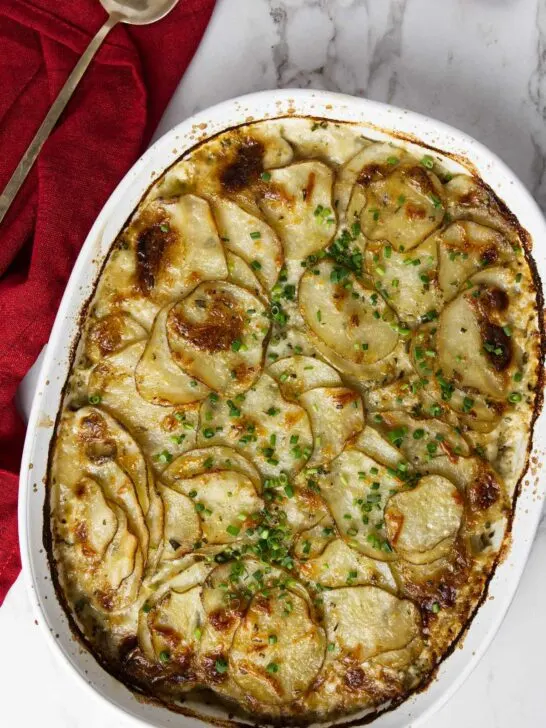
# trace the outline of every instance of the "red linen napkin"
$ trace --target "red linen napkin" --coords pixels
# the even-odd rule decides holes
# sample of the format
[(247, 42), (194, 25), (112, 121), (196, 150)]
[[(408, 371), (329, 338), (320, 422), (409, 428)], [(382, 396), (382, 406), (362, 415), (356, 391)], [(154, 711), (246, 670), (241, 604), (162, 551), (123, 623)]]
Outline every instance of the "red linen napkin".
[[(47, 341), (53, 320), (70, 271), (89, 229), (112, 190), (145, 147), (200, 40), (212, 12), (215, 0), (182, 0), (170, 15), (153, 25), (139, 27), (119, 26), (113, 29), (88, 70), (51, 137), (47, 141), (34, 168), (0, 228), (0, 605), (20, 569), (16, 519), (19, 464), (25, 428), (14, 407), (14, 397), (19, 383)], [(0, 0), (0, 187), (2, 191), (56, 95), (92, 36), (107, 17), (97, 0)]]

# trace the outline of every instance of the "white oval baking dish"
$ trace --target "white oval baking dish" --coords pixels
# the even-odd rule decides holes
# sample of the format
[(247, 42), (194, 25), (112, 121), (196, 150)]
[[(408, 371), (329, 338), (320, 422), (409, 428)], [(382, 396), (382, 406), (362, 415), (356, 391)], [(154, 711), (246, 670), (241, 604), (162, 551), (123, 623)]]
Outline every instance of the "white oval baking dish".
[[(472, 138), (442, 123), (405, 110), (367, 100), (322, 91), (300, 90), (259, 92), (219, 104), (188, 119), (163, 136), (142, 156), (117, 187), (92, 227), (74, 268), (58, 312), (42, 366), (28, 426), (20, 477), (19, 528), (23, 567), (32, 602), (40, 624), (55, 652), (80, 680), (113, 706), (141, 722), (160, 728), (204, 725), (198, 719), (175, 714), (161, 707), (138, 700), (129, 690), (103, 670), (91, 655), (74, 638), (64, 612), (56, 598), (43, 541), (45, 480), (50, 442), (70, 362), (71, 346), (79, 332), (79, 313), (92, 291), (103, 261), (115, 237), (149, 185), (186, 150), (204, 138), (242, 122), (293, 114), (359, 122), (369, 125), (368, 137), (380, 139), (394, 138), (397, 144), (413, 149), (417, 141), (468, 162), (505, 202), (534, 240), (533, 253), (540, 275), (546, 281), (546, 223), (537, 205), (522, 184), (500, 159)], [(379, 716), (373, 724), (379, 728), (416, 727), (448, 700), (469, 674), (485, 651), (499, 627), (513, 597), (526, 562), (541, 512), (546, 480), (540, 477), (538, 466), (533, 464), (523, 480), (514, 518), (511, 547), (490, 582), (488, 594), (458, 648), (440, 665), (437, 675), (425, 691), (416, 694), (396, 709)], [(546, 431), (545, 413), (536, 421), (533, 456), (537, 456)], [(193, 705), (217, 723), (226, 718), (226, 712), (218, 707)], [(444, 161), (449, 170), (461, 170), (460, 162), (446, 156)]]

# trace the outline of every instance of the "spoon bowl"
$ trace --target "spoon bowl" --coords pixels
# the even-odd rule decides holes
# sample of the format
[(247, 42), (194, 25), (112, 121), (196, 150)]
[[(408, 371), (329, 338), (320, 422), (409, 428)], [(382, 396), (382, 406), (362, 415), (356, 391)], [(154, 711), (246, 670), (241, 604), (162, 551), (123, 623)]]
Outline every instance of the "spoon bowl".
[(116, 16), (119, 22), (134, 25), (144, 25), (149, 24), (161, 19), (170, 12), (179, 0), (100, 0), (101, 4), (110, 16)]

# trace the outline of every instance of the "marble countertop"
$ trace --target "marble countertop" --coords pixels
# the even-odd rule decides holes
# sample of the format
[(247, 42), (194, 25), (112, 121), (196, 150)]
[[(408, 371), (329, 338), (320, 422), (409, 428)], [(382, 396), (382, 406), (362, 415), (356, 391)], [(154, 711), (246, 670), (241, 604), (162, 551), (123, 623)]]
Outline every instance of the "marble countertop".
[[(156, 137), (192, 113), (224, 99), (255, 90), (280, 87), (324, 88), (385, 101), (446, 121), (479, 139), (506, 161), (528, 187), (546, 213), (546, 0), (220, 0), (203, 42), (163, 118)], [(543, 671), (546, 648), (546, 580), (543, 575), (546, 558), (546, 522), (543, 518), (522, 582), (508, 614), (490, 649), (469, 679), (447, 705), (427, 722), (424, 728), (514, 728), (537, 728), (546, 725), (546, 694)], [(2, 725), (53, 728), (128, 728), (136, 723), (121, 719), (97, 698), (82, 689), (49, 650), (32, 614), (20, 576), (0, 610), (0, 683), (2, 687)], [(33, 389), (31, 375), (20, 390), (20, 409), (28, 413)]]

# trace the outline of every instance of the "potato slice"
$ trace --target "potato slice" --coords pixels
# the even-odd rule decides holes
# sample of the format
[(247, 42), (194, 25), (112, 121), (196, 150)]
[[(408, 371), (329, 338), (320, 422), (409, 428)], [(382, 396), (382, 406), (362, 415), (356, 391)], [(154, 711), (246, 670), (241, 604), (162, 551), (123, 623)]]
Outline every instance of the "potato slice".
[(88, 475), (98, 482), (103, 489), (106, 497), (129, 510), (131, 514), (133, 530), (140, 532), (141, 543), (146, 544), (142, 550), (146, 551), (148, 534), (143, 521), (143, 514), (147, 514), (150, 504), (150, 491), (153, 484), (153, 477), (137, 444), (125, 429), (109, 414), (94, 407), (84, 407), (66, 416), (63, 421), (59, 435), (61, 446), (57, 448), (54, 469), (60, 483), (70, 490), (74, 491), (83, 475)]
[(440, 315), (436, 340), (439, 365), (446, 379), (455, 379), (461, 387), (475, 389), (488, 396), (500, 399), (504, 397), (508, 383), (504, 370), (511, 357), (511, 344), (501, 327), (482, 322), (476, 298), (472, 295), (479, 287), (459, 295), (447, 305)]
[(351, 549), (344, 541), (337, 539), (328, 544), (321, 555), (308, 561), (300, 566), (300, 570), (305, 579), (318, 583), (326, 588), (337, 588), (349, 585), (364, 585), (369, 584), (389, 588), (395, 591), (396, 587), (389, 568), (387, 564), (370, 558)]
[(487, 267), (510, 261), (514, 258), (514, 251), (504, 236), (494, 229), (468, 221), (457, 221), (450, 225), (438, 235), (439, 274), (438, 282), (447, 301), (455, 297), (462, 286), (470, 276)]
[(145, 328), (129, 315), (122, 312), (118, 312), (107, 315), (103, 318), (94, 321), (89, 327), (85, 341), (85, 354), (93, 364), (132, 343), (148, 338), (148, 334)]
[(173, 560), (179, 558), (190, 551), (201, 536), (201, 524), (192, 499), (162, 484), (158, 484), (158, 490), (164, 505), (165, 520), (164, 529), (164, 547), (162, 555), (162, 560)]
[(158, 199), (148, 202), (137, 214), (123, 233), (117, 246), (112, 253), (99, 284), (95, 316), (101, 318), (113, 312), (125, 311), (148, 330), (159, 308), (187, 294), (201, 281), (227, 278), (227, 267), (224, 254), (207, 201), (193, 195), (184, 195), (170, 200)]
[(384, 527), (384, 509), (389, 496), (403, 488), (403, 482), (392, 474), (387, 469), (355, 448), (346, 448), (341, 455), (332, 462), (330, 476), (321, 483), (321, 494), (327, 503), (333, 516), (341, 536), (351, 546), (366, 555), (384, 561), (392, 560), (394, 555)]
[(135, 600), (142, 575), (143, 559), (138, 540), (129, 529), (128, 520), (124, 510), (114, 502), (106, 498), (102, 487), (94, 479), (84, 476), (77, 484), (75, 490), (71, 492), (62, 484), (57, 485), (60, 496), (56, 511), (58, 519), (55, 531), (59, 540), (58, 547), (62, 556), (59, 563), (66, 584), (74, 598), (85, 595), (98, 610), (110, 612), (126, 608)]
[(313, 619), (308, 602), (303, 598), (289, 589), (271, 589), (267, 595), (256, 595), (252, 600), (250, 606), (235, 635), (229, 659), (230, 672), (233, 678), (244, 691), (255, 699), (265, 704), (282, 705), (298, 699), (309, 687), (317, 675), (324, 659), (325, 647), (324, 631)]
[(444, 215), (443, 188), (436, 175), (407, 155), (393, 150), (390, 157), (382, 164), (371, 162), (361, 168), (357, 183), (365, 193), (366, 203), (360, 213), (360, 225), (365, 235), (372, 240), (387, 240), (400, 252), (411, 250), (441, 225)]
[(300, 260), (325, 248), (333, 238), (336, 228), (336, 214), (333, 207), (332, 196), (333, 173), (330, 168), (320, 162), (300, 162), (278, 169), (272, 170), (267, 189), (258, 203), (267, 220), (280, 236), (286, 259)]
[(399, 450), (401, 456), (406, 459), (418, 469), (434, 458), (446, 455), (456, 460), (460, 456), (467, 457), (470, 453), (468, 444), (464, 437), (449, 425), (436, 418), (422, 419), (415, 418), (403, 411), (394, 410), (375, 415), (370, 418), (370, 425), (374, 428), (392, 445)]
[(159, 601), (149, 613), (148, 622), (153, 649), (157, 661), (166, 665), (180, 661), (183, 666), (187, 653), (194, 650), (199, 641), (197, 637), (199, 628), (204, 620), (204, 612), (200, 600), (201, 587), (197, 586), (181, 593), (171, 590)]
[(237, 472), (249, 478), (253, 484), (256, 491), (261, 494), (262, 488), (260, 476), (253, 464), (245, 457), (232, 448), (219, 446), (212, 446), (193, 450), (186, 453), (175, 460), (171, 464), (162, 474), (162, 480), (172, 488), (178, 479), (187, 479), (205, 473), (226, 470)]
[(240, 472), (224, 470), (207, 472), (185, 479), (177, 478), (173, 483), (173, 489), (192, 499), (200, 520), (203, 536), (209, 544), (218, 544), (231, 543), (239, 539), (244, 533), (246, 520), (263, 507), (263, 502), (258, 496), (251, 480)]
[[(139, 644), (146, 656), (153, 661), (157, 659), (152, 640), (152, 635), (150, 630), (149, 617), (152, 611), (171, 591), (180, 594), (195, 589), (200, 590), (200, 586), (205, 580), (209, 572), (214, 568), (214, 564), (204, 560), (202, 556), (191, 554), (174, 561), (164, 561), (150, 581), (145, 581), (140, 597), (142, 601), (142, 607), (139, 611), (137, 633)], [(193, 633), (188, 635), (190, 639)]]
[(313, 467), (329, 462), (340, 454), (344, 447), (346, 442), (363, 429), (364, 425), (364, 416), (361, 397), (354, 390), (344, 387), (319, 387), (303, 393), (298, 400), (306, 410), (310, 420), (313, 433), (314, 449), (308, 465)]
[(216, 402), (206, 401), (201, 408), (201, 424), (198, 436), (198, 445), (226, 445), (235, 449), (253, 462), (262, 476), (267, 478), (276, 477), (283, 472), (290, 476), (298, 473), (311, 455), (313, 442), (309, 418), (303, 408), (284, 399), (275, 380), (264, 373), (250, 390), (234, 399), (220, 399)]
[(208, 282), (199, 286), (186, 298), (173, 306), (167, 317), (167, 335), (173, 358), (186, 373), (202, 382), (209, 387), (230, 396), (246, 390), (258, 377), (262, 364), (264, 339), (270, 327), (264, 304), (249, 292), (230, 283)]
[(138, 342), (106, 357), (93, 368), (89, 380), (89, 390), (95, 396), (100, 397), (101, 405), (119, 420), (130, 432), (143, 449), (156, 471), (160, 472), (168, 460), (194, 445), (197, 427), (197, 409), (191, 405), (183, 408), (160, 406), (151, 403), (141, 397), (135, 381), (138, 376), (139, 368), (145, 353), (146, 346), (145, 342)]
[(399, 253), (383, 241), (374, 242), (368, 245), (366, 255), (367, 270), (374, 280), (376, 288), (384, 292), (388, 302), (402, 320), (413, 323), (429, 312), (439, 310), (443, 303), (442, 296), (437, 283), (438, 268), (437, 245), (433, 236), (412, 249), (409, 253)]
[(231, 252), (227, 251), (226, 256), (229, 274), (228, 281), (239, 287), (246, 289), (255, 296), (261, 299), (265, 297), (264, 289), (251, 267), (239, 256)]
[(326, 616), (326, 627), (328, 640), (336, 645), (342, 654), (356, 655), (360, 663), (387, 652), (403, 648), (420, 635), (420, 619), (417, 607), (411, 601), (401, 599), (376, 586), (355, 586), (326, 591), (323, 596)]
[(81, 549), (82, 556), (91, 562), (101, 560), (118, 529), (118, 520), (112, 503), (107, 501), (99, 484), (90, 477), (83, 476), (76, 486), (73, 493), (66, 493), (67, 498), (62, 504), (63, 509), (62, 516), (56, 523), (56, 531), (60, 539), (68, 544), (74, 544)]
[[(405, 559), (419, 563), (426, 561), (433, 561), (448, 554), (456, 535), (460, 528), (464, 510), (464, 501), (458, 489), (448, 479), (435, 475), (430, 475), (422, 478), (414, 489), (392, 495), (385, 509), (386, 528), (390, 543)], [(437, 550), (441, 544), (441, 553)]]
[(491, 190), (478, 179), (466, 174), (455, 175), (446, 185), (447, 201), (447, 211), (453, 220), (461, 220), (470, 221), (500, 231), (513, 245), (521, 245), (518, 229), (507, 220), (506, 213), (500, 209), (498, 202)]
[(300, 355), (285, 358), (275, 362), (267, 368), (267, 373), (275, 379), (279, 385), (282, 394), (286, 399), (297, 401), (300, 395), (309, 390), (318, 387), (335, 387), (342, 384), (341, 378), (335, 369), (319, 359), (313, 357)]
[[(340, 221), (346, 222), (350, 225), (359, 219), (361, 210), (365, 203), (365, 191), (356, 184), (362, 170), (372, 164), (380, 166), (385, 165), (390, 158), (401, 151), (395, 149), (389, 144), (373, 143), (367, 145), (347, 161), (338, 174), (334, 191), (334, 196), (337, 203), (337, 210), (340, 216)], [(351, 198), (355, 193), (358, 197), (362, 192), (362, 200), (360, 205), (353, 205), (353, 210), (349, 211)]]
[(175, 304), (170, 304), (157, 313), (150, 336), (135, 370), (135, 380), (140, 396), (153, 404), (166, 406), (171, 405), (182, 405), (199, 401), (205, 398), (210, 391), (209, 387), (183, 371), (173, 358), (167, 336), (167, 320), (170, 312)]
[(209, 574), (203, 586), (201, 598), (206, 616), (206, 622), (200, 649), (205, 654), (228, 654), (235, 633), (247, 609), (253, 594), (271, 584), (282, 573), (277, 569), (272, 569), (268, 575), (264, 575), (264, 564), (254, 559), (245, 558), (216, 566)]
[(266, 289), (271, 289), (276, 281), (283, 262), (283, 252), (281, 244), (274, 230), (261, 219), (248, 213), (233, 202), (227, 199), (215, 198), (213, 206), (214, 215), (221, 239), (226, 249), (238, 255), (255, 271), (258, 278)]
[(136, 258), (136, 282), (143, 294), (161, 305), (186, 295), (201, 281), (221, 279), (227, 277), (227, 267), (221, 242), (207, 201), (194, 195), (184, 195), (174, 200), (156, 201), (147, 206), (131, 223), (123, 238), (134, 248)]
[(289, 142), (300, 157), (307, 158), (325, 158), (336, 164), (344, 164), (370, 142), (355, 134), (353, 128), (323, 119), (314, 120), (293, 118), (282, 120), (282, 135)]
[(360, 434), (355, 441), (355, 446), (370, 458), (389, 468), (396, 469), (401, 460), (401, 454), (399, 450), (388, 442), (372, 427), (366, 425), (364, 429)]
[(336, 273), (337, 267), (332, 261), (323, 260), (314, 268), (320, 272), (316, 276), (311, 269), (307, 271), (301, 280), (299, 292), (301, 313), (309, 329), (323, 342), (341, 357), (356, 365), (363, 365), (376, 362), (385, 357), (395, 348), (398, 340), (398, 334), (396, 330), (396, 316), (377, 292), (366, 288), (355, 279), (348, 279), (352, 284), (351, 290), (337, 282)]

